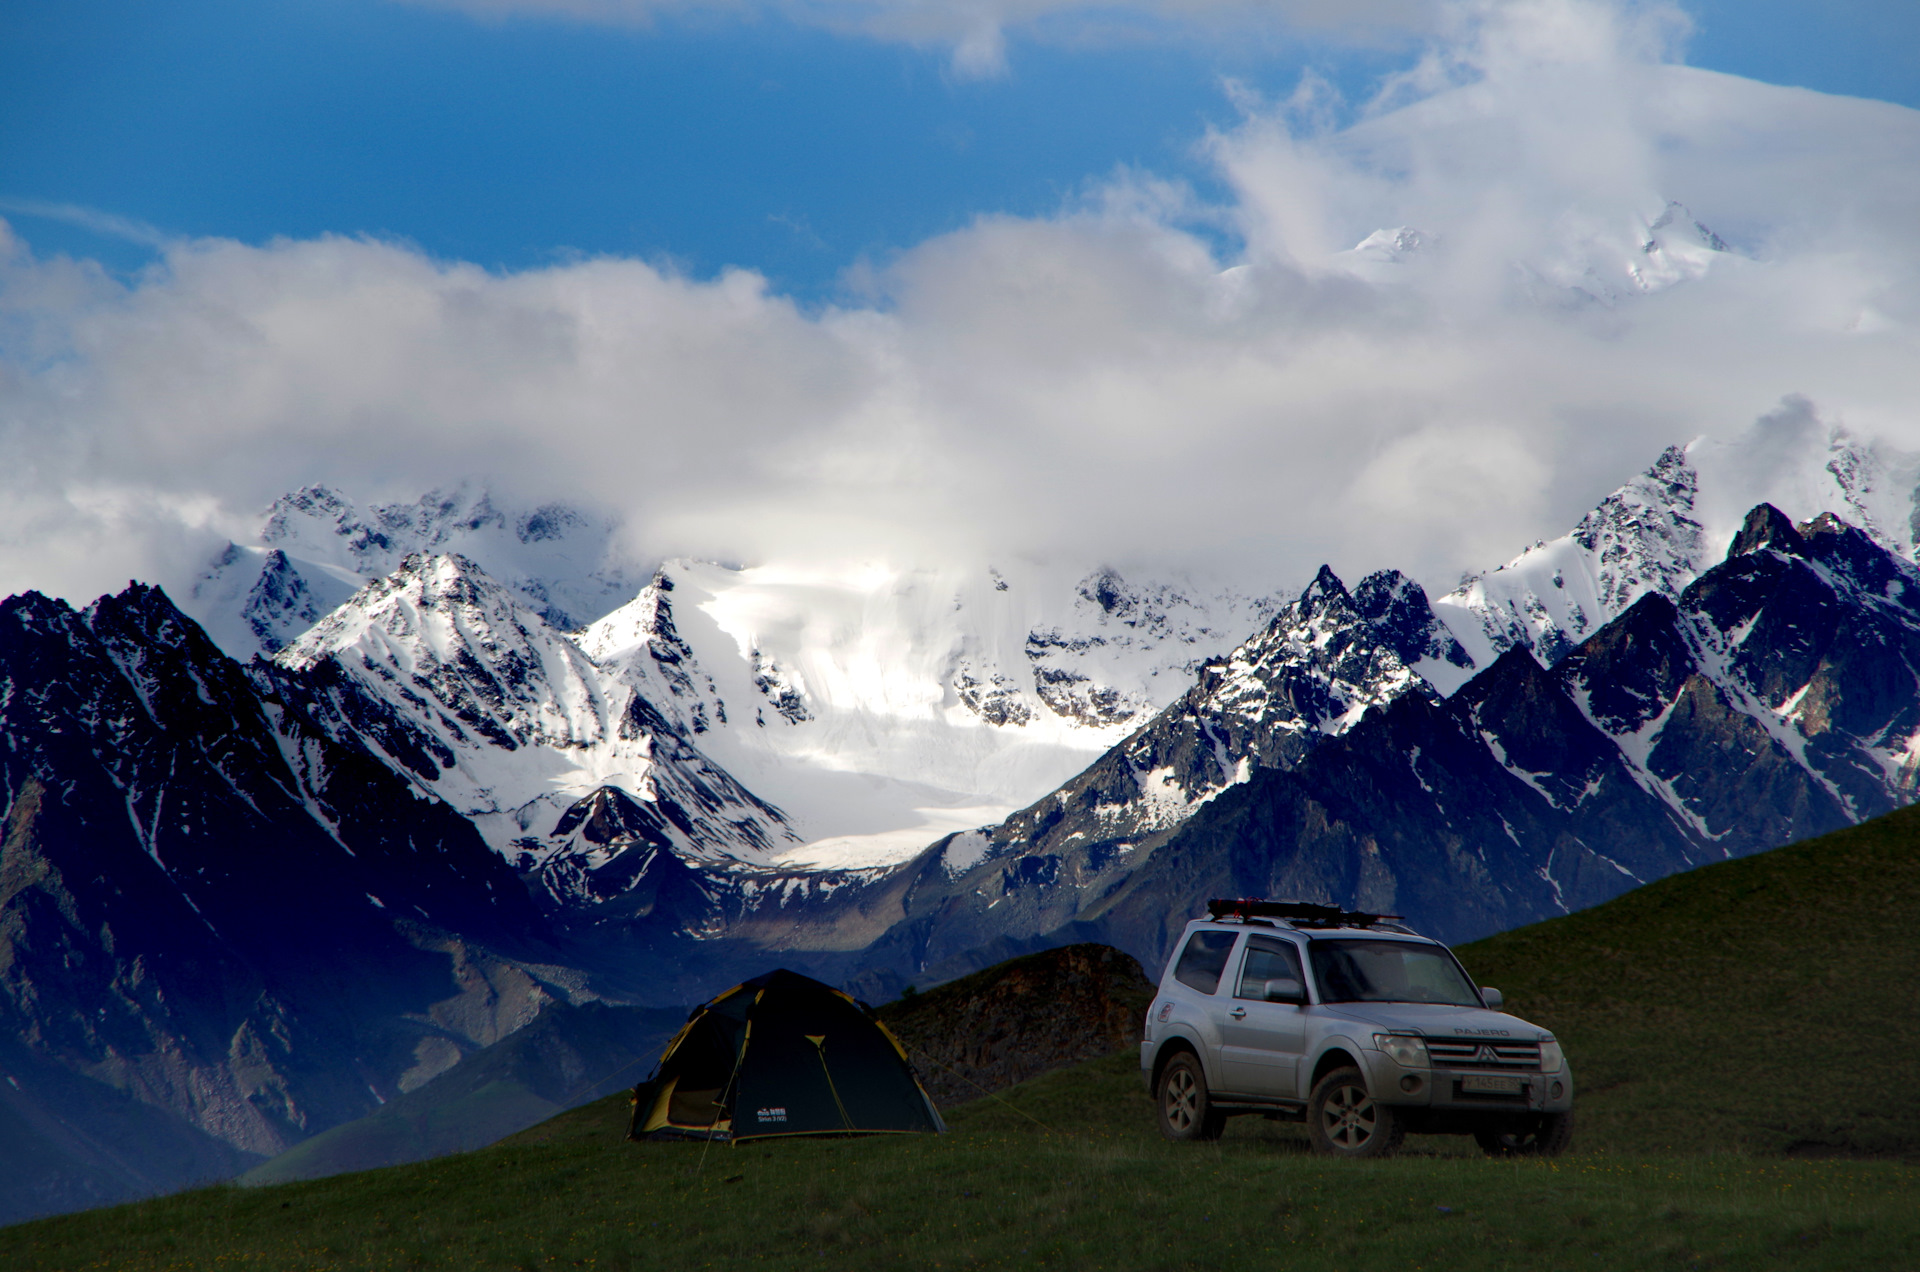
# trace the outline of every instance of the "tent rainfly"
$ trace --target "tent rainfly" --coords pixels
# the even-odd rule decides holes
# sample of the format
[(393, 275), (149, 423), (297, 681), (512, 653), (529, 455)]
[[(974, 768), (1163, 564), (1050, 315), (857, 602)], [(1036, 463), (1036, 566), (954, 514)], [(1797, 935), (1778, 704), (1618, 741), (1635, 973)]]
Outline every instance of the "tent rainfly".
[(847, 994), (783, 968), (746, 981), (696, 1009), (665, 1050), (652, 1076), (633, 1089), (633, 1118), (628, 1138), (689, 1138), (740, 1141), (789, 1135), (945, 1132), (945, 1125), (891, 1032)]

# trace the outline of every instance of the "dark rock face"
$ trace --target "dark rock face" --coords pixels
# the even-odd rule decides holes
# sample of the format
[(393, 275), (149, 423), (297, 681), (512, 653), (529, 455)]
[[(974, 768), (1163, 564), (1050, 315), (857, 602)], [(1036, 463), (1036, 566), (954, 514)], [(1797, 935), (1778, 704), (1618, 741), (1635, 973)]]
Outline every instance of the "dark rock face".
[(580, 912), (590, 907), (590, 922), (631, 926), (637, 939), (656, 944), (689, 934), (706, 934), (720, 918), (714, 879), (673, 853), (672, 816), (686, 816), (680, 808), (636, 801), (617, 788), (603, 787), (571, 806), (552, 831), (553, 838), (568, 840), (568, 850), (552, 857), (532, 873), (538, 890), (553, 904)]
[(1155, 988), (1131, 956), (1098, 944), (1075, 944), (1018, 958), (923, 994), (912, 995), (881, 1008), (877, 1014), (900, 1040), (927, 1091), (942, 1106), (977, 1099), (1052, 1069), (1113, 1053), (1136, 1043)]
[(1357, 611), (1370, 622), (1381, 641), (1409, 666), (1431, 659), (1441, 660), (1460, 668), (1471, 668), (1474, 662), (1450, 631), (1436, 619), (1425, 592), (1419, 585), (1396, 570), (1382, 570), (1363, 578), (1353, 591), (1352, 600)]
[[(382, 763), (331, 741), (291, 704), (266, 696), (156, 589), (137, 586), (79, 612), (33, 593), (0, 602), (0, 789), (6, 829), (0, 847), (0, 1019), (22, 1069), (52, 1101), (18, 1126), (17, 1151), (67, 1162), (53, 1173), (70, 1181), (34, 1203), (61, 1209), (209, 1176), (345, 1119), (530, 1017), (538, 1001), (501, 1002), (513, 957), (539, 953), (541, 923), (518, 880), (451, 809), (417, 797)], [(102, 1109), (114, 1109), (120, 1142), (101, 1128)], [(57, 1092), (92, 1092), (75, 1107)]]

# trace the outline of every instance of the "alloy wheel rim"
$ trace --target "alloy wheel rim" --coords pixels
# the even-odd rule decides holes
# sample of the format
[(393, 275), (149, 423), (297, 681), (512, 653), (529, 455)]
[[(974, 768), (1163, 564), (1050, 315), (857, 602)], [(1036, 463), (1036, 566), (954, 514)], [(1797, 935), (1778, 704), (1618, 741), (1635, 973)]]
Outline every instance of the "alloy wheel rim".
[(1166, 1091), (1165, 1112), (1169, 1123), (1179, 1130), (1185, 1130), (1196, 1121), (1196, 1085), (1191, 1074), (1182, 1068), (1176, 1071), (1168, 1080)]
[(1377, 1121), (1373, 1103), (1363, 1089), (1352, 1086), (1341, 1086), (1331, 1093), (1323, 1109), (1323, 1126), (1329, 1140), (1340, 1147), (1351, 1149), (1363, 1147), (1374, 1135)]

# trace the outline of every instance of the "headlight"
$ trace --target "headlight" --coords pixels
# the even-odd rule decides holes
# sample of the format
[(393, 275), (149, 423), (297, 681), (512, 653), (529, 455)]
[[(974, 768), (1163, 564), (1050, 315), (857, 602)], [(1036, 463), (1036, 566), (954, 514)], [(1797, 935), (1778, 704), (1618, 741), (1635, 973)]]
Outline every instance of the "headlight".
[(1374, 1034), (1373, 1039), (1376, 1048), (1405, 1068), (1430, 1068), (1430, 1061), (1424, 1042), (1420, 1037), (1394, 1034)]
[(1551, 1073), (1560, 1071), (1564, 1065), (1564, 1058), (1561, 1046), (1556, 1040), (1549, 1039), (1539, 1042), (1541, 1072)]

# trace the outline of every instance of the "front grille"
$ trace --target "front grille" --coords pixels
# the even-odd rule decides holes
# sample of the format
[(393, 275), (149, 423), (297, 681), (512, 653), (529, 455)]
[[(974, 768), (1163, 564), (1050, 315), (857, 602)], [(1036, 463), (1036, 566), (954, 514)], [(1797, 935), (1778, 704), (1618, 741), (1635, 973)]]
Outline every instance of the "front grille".
[(1429, 1039), (1425, 1041), (1433, 1066), (1456, 1069), (1509, 1070), (1538, 1070), (1540, 1066), (1540, 1049), (1537, 1043), (1484, 1039)]

